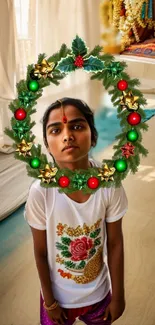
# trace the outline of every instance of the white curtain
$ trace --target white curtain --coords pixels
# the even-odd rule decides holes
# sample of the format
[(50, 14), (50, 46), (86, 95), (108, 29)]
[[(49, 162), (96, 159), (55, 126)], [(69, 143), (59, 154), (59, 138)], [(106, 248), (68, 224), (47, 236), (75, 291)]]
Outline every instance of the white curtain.
[(12, 114), (8, 108), (9, 103), (15, 98), (15, 92), (16, 74), (18, 57), (17, 52), (17, 39), (15, 23), (15, 15), (14, 10), (13, 1), (9, 0), (1, 0), (0, 21), (0, 148), (5, 151), (9, 150), (9, 146), (12, 142), (4, 133), (4, 128), (10, 126), (10, 119)]
[[(99, 9), (100, 0), (92, 1), (94, 0), (66, 0), (43, 0), (45, 1), (37, 0), (37, 10), (33, 7), (36, 14), (36, 21), (35, 23), (37, 31), (36, 43), (35, 47), (36, 51), (36, 60), (38, 53), (46, 53), (47, 57), (58, 51), (64, 42), (70, 49), (72, 41), (77, 34), (85, 41), (90, 50), (96, 45), (100, 44), (100, 32)], [(37, 112), (35, 118), (38, 123), (41, 119), (44, 111), (48, 106), (49, 104), (62, 97), (67, 96), (84, 99), (94, 110), (99, 106), (100, 97), (102, 86), (98, 81), (90, 81), (90, 74), (85, 73), (82, 71), (77, 71), (70, 74), (63, 80), (61, 82), (59, 86), (51, 85), (45, 89), (42, 97), (38, 102)], [(40, 135), (40, 124), (36, 123), (34, 130), (36, 135)], [(34, 17), (34, 13), (31, 7), (31, 17)], [(34, 2), (30, 0), (30, 4)]]
[[(70, 48), (72, 41), (77, 34), (85, 41), (90, 50), (96, 45), (100, 44), (100, 32), (99, 9), (100, 0), (46, 0), (1, 0), (0, 22), (2, 33), (0, 52), (0, 70), (1, 74), (0, 93), (1, 116), (0, 143), (1, 147), (8, 144), (12, 143), (11, 139), (3, 134), (4, 128), (9, 126), (10, 122), (10, 118), (12, 114), (8, 108), (9, 102), (16, 97), (15, 83), (25, 77), (27, 64), (37, 63), (37, 58), (39, 53), (46, 53), (47, 57), (58, 51), (64, 42)], [(80, 98), (86, 101), (94, 110), (98, 107), (102, 90), (102, 85), (97, 81), (90, 81), (90, 75), (81, 71), (76, 71), (64, 79), (59, 86), (51, 85), (45, 89), (42, 98), (38, 101), (37, 108), (37, 112), (33, 117), (36, 122), (36, 125), (33, 130), (37, 137), (40, 137), (40, 121), (44, 111), (49, 104), (59, 98), (66, 96), (70, 96)], [(14, 7), (16, 11), (16, 22)], [(18, 33), (16, 33), (16, 24), (17, 28)]]

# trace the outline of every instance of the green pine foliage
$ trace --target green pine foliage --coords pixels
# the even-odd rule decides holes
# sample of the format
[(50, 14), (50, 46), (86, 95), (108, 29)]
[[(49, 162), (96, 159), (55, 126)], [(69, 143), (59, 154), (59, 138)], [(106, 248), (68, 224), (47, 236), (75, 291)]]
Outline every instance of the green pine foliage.
[(92, 55), (93, 56), (97, 56), (97, 58), (102, 50), (102, 47), (98, 45), (96, 46), (95, 46), (93, 50), (90, 52), (88, 53), (90, 54), (85, 55), (84, 59), (85, 58), (86, 59)]
[(101, 80), (104, 78), (105, 72), (104, 71), (102, 72), (98, 72), (93, 74), (90, 79), (92, 80), (96, 79)]
[(19, 95), (22, 91), (27, 91), (28, 90), (27, 85), (27, 84), (26, 80), (23, 80), (19, 81), (16, 85), (17, 91)]
[(46, 58), (46, 54), (44, 52), (43, 54), (39, 54), (38, 56), (38, 60), (37, 63), (40, 64), (42, 63), (40, 62), (44, 61), (42, 60)]
[(60, 48), (59, 52), (56, 53), (49, 57), (48, 60), (49, 62), (53, 62), (57, 64), (61, 59), (61, 58), (65, 58), (67, 55), (71, 55), (71, 50), (67, 48), (66, 44), (62, 44), (61, 48)]
[(62, 44), (62, 45), (59, 52), (59, 61), (61, 58), (65, 58), (66, 56), (71, 54), (71, 50), (67, 48), (66, 44)]
[(107, 66), (109, 64), (115, 60), (114, 57), (115, 56), (111, 56), (113, 55), (106, 53), (108, 54), (99, 55), (99, 58), (106, 63)]

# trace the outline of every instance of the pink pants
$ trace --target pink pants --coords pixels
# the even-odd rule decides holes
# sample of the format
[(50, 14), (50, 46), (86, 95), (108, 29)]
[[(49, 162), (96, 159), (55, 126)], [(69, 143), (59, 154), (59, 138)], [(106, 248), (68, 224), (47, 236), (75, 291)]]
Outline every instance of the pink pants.
[[(77, 317), (86, 324), (89, 325), (96, 325), (94, 324), (101, 325), (111, 325), (111, 322), (110, 317), (105, 322), (103, 319), (105, 310), (111, 301), (111, 292), (109, 291), (107, 295), (103, 300), (96, 304), (90, 306), (71, 309), (69, 309), (63, 308), (68, 318), (65, 322), (65, 325), (72, 325)], [(40, 324), (43, 325), (55, 325), (56, 323), (50, 320), (43, 306), (43, 300), (41, 294), (40, 297)]]

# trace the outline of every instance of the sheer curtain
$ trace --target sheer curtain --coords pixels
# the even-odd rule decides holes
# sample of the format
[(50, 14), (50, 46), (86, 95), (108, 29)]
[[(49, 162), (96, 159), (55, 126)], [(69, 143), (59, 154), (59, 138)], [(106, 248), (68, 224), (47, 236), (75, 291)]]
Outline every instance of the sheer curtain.
[[(39, 37), (37, 37), (36, 44), (37, 53), (45, 53), (49, 56), (59, 50), (61, 45), (64, 43), (69, 47), (71, 47), (71, 42), (77, 34), (84, 39), (90, 50), (96, 45), (100, 43), (100, 33), (99, 8), (100, 0), (93, 1), (87, 0), (52, 0), (54, 1), (46, 0), (42, 1), (38, 0), (37, 5), (38, 10), (37, 17), (37, 30)], [(90, 75), (80, 70), (70, 74), (63, 80), (61, 82), (59, 86), (52, 85), (45, 89), (43, 97), (38, 102), (38, 113), (35, 115), (37, 120), (41, 118), (44, 111), (48, 105), (57, 99), (65, 96), (69, 96), (83, 99), (94, 109), (98, 108), (102, 85), (96, 81), (90, 81)]]
[[(1, 29), (5, 30), (7, 35), (3, 43), (1, 39), (0, 66), (3, 77), (3, 82), (0, 86), (1, 110), (1, 147), (5, 144), (10, 144), (11, 140), (5, 135), (2, 136), (2, 130), (9, 125), (11, 111), (7, 108), (9, 101), (16, 97), (15, 87), (15, 83), (25, 77), (27, 65), (37, 62), (38, 53), (46, 53), (47, 57), (58, 51), (64, 42), (69, 48), (73, 39), (77, 34), (85, 40), (87, 45), (91, 49), (100, 43), (100, 33), (99, 8), (100, 0), (47, 0), (1, 0), (3, 9), (0, 12), (1, 18), (0, 23)], [(33, 117), (37, 124), (34, 128), (35, 135), (40, 137), (40, 121), (44, 111), (49, 104), (59, 98), (66, 96), (70, 96), (80, 98), (84, 100), (94, 109), (98, 107), (102, 85), (97, 81), (90, 81), (90, 75), (82, 71), (78, 71), (68, 75), (59, 86), (51, 85), (45, 89), (42, 98), (38, 100), (37, 109), (37, 113)]]
[(3, 132), (4, 128), (10, 126), (10, 119), (12, 114), (8, 108), (10, 101), (14, 99), (15, 95), (16, 74), (18, 62), (17, 41), (15, 18), (14, 8), (13, 1), (7, 0), (1, 0), (0, 21), (0, 149), (5, 151), (9, 150), (9, 145), (12, 145), (12, 140), (7, 137)]

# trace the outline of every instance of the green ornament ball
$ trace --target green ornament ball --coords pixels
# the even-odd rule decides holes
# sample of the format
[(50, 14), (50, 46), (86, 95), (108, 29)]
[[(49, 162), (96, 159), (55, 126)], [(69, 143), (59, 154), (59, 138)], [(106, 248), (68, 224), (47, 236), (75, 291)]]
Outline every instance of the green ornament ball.
[(127, 135), (127, 139), (132, 142), (133, 142), (137, 141), (138, 137), (138, 134), (136, 130), (130, 130), (129, 132), (128, 130), (126, 137)]
[(28, 89), (33, 92), (36, 92), (39, 88), (39, 84), (36, 80), (32, 80), (28, 82)]
[(31, 159), (30, 164), (31, 167), (35, 169), (39, 168), (41, 163), (39, 158), (36, 157), (36, 158)]
[(126, 161), (122, 159), (119, 159), (115, 161), (114, 165), (115, 169), (119, 172), (125, 172), (127, 168), (127, 162)]

